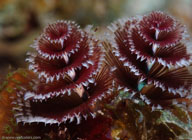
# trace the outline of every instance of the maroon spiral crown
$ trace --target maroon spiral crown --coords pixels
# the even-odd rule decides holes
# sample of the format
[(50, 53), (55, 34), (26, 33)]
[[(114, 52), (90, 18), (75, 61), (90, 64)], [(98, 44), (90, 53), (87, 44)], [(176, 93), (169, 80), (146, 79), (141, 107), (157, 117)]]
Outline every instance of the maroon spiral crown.
[(76, 121), (78, 125), (83, 117), (85, 119), (89, 116), (95, 117), (96, 103), (100, 100), (108, 97), (111, 93), (111, 79), (107, 75), (109, 72), (107, 67), (102, 64), (103, 57), (102, 54), (99, 41), (95, 39), (92, 35), (84, 30), (80, 29), (78, 25), (74, 22), (68, 21), (58, 21), (47, 26), (44, 31), (32, 46), (38, 53), (29, 53), (27, 60), (30, 63), (28, 68), (38, 75), (38, 78), (33, 80), (35, 81), (33, 92), (26, 89), (18, 93), (19, 99), (17, 100), (16, 115), (17, 122), (29, 123), (36, 122), (41, 122), (50, 124)]
[[(187, 68), (191, 65), (192, 60), (191, 55), (188, 51), (191, 47), (185, 27), (172, 17), (162, 12), (156, 11), (158, 12), (151, 12), (149, 15), (139, 16), (135, 18), (126, 19), (122, 19), (112, 24), (109, 28), (112, 33), (109, 33), (109, 39), (110, 43), (105, 43), (106, 55), (107, 62), (111, 67), (112, 73), (114, 77), (119, 84), (119, 89), (122, 89), (127, 92), (128, 91), (132, 93), (130, 97), (134, 96), (139, 98), (151, 105), (154, 110), (157, 106), (159, 109), (168, 105), (177, 104), (178, 101), (182, 105), (186, 105), (186, 102), (191, 104), (191, 95), (192, 75)], [(145, 86), (141, 88), (141, 83)], [(191, 108), (192, 106), (188, 107)]]

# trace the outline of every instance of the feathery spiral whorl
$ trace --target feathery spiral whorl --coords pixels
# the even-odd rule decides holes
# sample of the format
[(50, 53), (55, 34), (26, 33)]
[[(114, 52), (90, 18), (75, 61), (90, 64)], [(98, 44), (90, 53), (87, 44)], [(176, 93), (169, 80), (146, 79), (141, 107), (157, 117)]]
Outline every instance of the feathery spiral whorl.
[(30, 62), (29, 69), (34, 71), (39, 76), (33, 91), (26, 90), (19, 93), (23, 96), (23, 100), (19, 100), (18, 104), (21, 104), (20, 109), (16, 118), (18, 122), (30, 123), (33, 122), (41, 122), (51, 124), (56, 123), (76, 121), (78, 125), (83, 116), (86, 119), (90, 115), (95, 118), (95, 104), (104, 97), (108, 97), (110, 95), (111, 83), (112, 80), (108, 76), (108, 68), (102, 65), (103, 55), (101, 51), (99, 41), (94, 38), (94, 36), (84, 30), (80, 29), (78, 25), (74, 22), (68, 21), (58, 21), (47, 26), (44, 31), (36, 41), (32, 47), (36, 49), (37, 53), (29, 53), (30, 57), (26, 60)]
[[(109, 65), (112, 66), (112, 72), (114, 76), (120, 85), (120, 90), (123, 86), (124, 91), (131, 91), (133, 96), (138, 96), (148, 104), (151, 104), (155, 109), (155, 106), (161, 109), (160, 105), (165, 106), (178, 102), (185, 104), (188, 102), (191, 97), (192, 74), (189, 71), (188, 66), (190, 66), (192, 61), (191, 55), (186, 51), (191, 47), (186, 30), (179, 22), (172, 17), (161, 12), (157, 11), (158, 12), (151, 12), (149, 15), (141, 16), (134, 18), (120, 20), (112, 24), (109, 28), (112, 32), (109, 38), (111, 44), (105, 44), (107, 52), (106, 57)], [(142, 81), (147, 84), (142, 88), (138, 87)]]

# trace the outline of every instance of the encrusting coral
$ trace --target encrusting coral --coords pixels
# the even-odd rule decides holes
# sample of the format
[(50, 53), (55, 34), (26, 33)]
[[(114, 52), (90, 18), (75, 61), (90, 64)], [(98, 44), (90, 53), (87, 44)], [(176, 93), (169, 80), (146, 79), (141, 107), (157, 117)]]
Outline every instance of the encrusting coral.
[(85, 120), (89, 116), (95, 117), (96, 105), (98, 101), (111, 96), (112, 80), (108, 75), (108, 68), (102, 64), (103, 56), (99, 42), (89, 33), (79, 28), (79, 27), (75, 22), (69, 21), (58, 21), (47, 26), (42, 34), (35, 41), (32, 47), (36, 49), (37, 53), (29, 53), (27, 60), (30, 63), (28, 68), (38, 75), (38, 78), (34, 79), (36, 82), (32, 90), (25, 89), (19, 92), (20, 100), (17, 100), (17, 106), (16, 110), (17, 116), (16, 118), (17, 122), (30, 123), (35, 122), (37, 123), (42, 122), (46, 124), (59, 124), (63, 122), (70, 122), (75, 121), (78, 125), (83, 117)]
[(191, 110), (191, 93), (192, 75), (189, 70), (192, 61), (191, 54), (188, 53), (188, 49), (191, 49), (191, 45), (185, 27), (172, 17), (162, 12), (157, 11), (155, 12), (151, 12), (150, 14), (133, 18), (120, 20), (112, 24), (109, 28), (112, 33), (110, 33), (108, 38), (111, 43), (104, 42), (104, 44), (106, 51), (106, 58), (107, 62), (111, 68), (114, 77), (119, 85), (119, 89), (125, 90), (125, 92), (129, 91), (131, 94), (130, 98), (132, 97), (136, 97), (143, 100), (146, 103), (151, 105), (153, 110), (157, 108), (160, 109), (163, 107), (168, 107), (169, 105), (178, 104), (182, 105)]
[(30, 134), (34, 135), (36, 134), (40, 135), (41, 134), (37, 131), (41, 129), (39, 129), (36, 127), (32, 128), (28, 127), (25, 129), (26, 127), (22, 127), (22, 128), (18, 126), (15, 119), (16, 115), (14, 109), (15, 106), (17, 106), (13, 103), (17, 100), (19, 100), (17, 93), (20, 90), (22, 90), (22, 88), (32, 89), (33, 81), (34, 83), (33, 79), (35, 76), (33, 72), (27, 70), (21, 69), (20, 69), (16, 71), (8, 74), (6, 79), (2, 84), (0, 88), (0, 105), (1, 103), (0, 110), (0, 136), (2, 139), (6, 139), (6, 136), (18, 136), (18, 137), (22, 135), (22, 136), (26, 136)]

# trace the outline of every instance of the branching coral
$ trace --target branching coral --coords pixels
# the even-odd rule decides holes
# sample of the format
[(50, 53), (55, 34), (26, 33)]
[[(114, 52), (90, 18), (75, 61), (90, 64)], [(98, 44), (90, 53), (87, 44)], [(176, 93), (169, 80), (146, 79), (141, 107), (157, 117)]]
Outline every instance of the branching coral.
[(40, 36), (34, 43), (32, 47), (36, 49), (37, 53), (29, 53), (27, 60), (30, 64), (29, 69), (34, 71), (38, 76), (34, 85), (34, 89), (30, 91), (27, 89), (19, 92), (20, 100), (17, 100), (18, 107), (16, 108), (17, 114), (17, 122), (29, 123), (36, 122), (42, 122), (46, 124), (59, 124), (63, 122), (70, 122), (75, 121), (79, 124), (83, 116), (85, 120), (89, 115), (95, 117), (96, 106), (94, 105), (100, 100), (109, 97), (111, 93), (112, 81), (108, 74), (109, 72), (107, 67), (102, 64), (103, 57), (99, 42), (89, 33), (79, 28), (79, 27), (75, 22), (67, 21), (58, 21), (49, 25), (48, 25)]
[[(109, 28), (113, 34), (110, 33), (109, 39), (111, 43), (104, 43), (106, 51), (106, 59), (108, 63), (112, 68), (113, 74), (119, 84), (119, 89), (124, 89), (124, 91), (128, 91), (132, 92), (132, 96), (138, 97), (147, 103), (152, 105), (154, 110), (157, 106), (159, 110), (162, 106), (167, 107), (167, 105), (177, 104), (179, 102), (184, 105), (191, 109), (191, 93), (190, 93), (192, 81), (192, 75), (189, 71), (188, 67), (190, 66), (192, 61), (191, 54), (188, 54), (187, 50), (191, 48), (191, 45), (188, 38), (185, 27), (172, 17), (163, 13), (156, 11), (142, 17), (139, 17), (120, 20), (112, 24)], [(144, 87), (140, 88), (140, 83), (144, 83)]]

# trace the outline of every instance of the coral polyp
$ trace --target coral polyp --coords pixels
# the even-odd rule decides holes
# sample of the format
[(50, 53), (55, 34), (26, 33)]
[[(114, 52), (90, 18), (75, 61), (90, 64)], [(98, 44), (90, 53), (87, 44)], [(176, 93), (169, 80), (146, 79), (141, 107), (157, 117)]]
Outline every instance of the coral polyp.
[(109, 72), (108, 68), (103, 64), (103, 59), (100, 42), (95, 39), (93, 35), (80, 28), (75, 22), (69, 21), (58, 21), (47, 26), (44, 30), (40, 37), (36, 39), (32, 47), (35, 48), (37, 53), (29, 53), (27, 60), (29, 63), (29, 69), (33, 71), (38, 76), (34, 80), (35, 82), (33, 90), (24, 89), (24, 90), (17, 92), (20, 98), (17, 102), (16, 115), (17, 122), (29, 123), (36, 122), (42, 122), (46, 124), (57, 124), (75, 121), (78, 125), (84, 117), (85, 120), (90, 116), (95, 117), (97, 109), (96, 105), (98, 101), (111, 96), (112, 80), (107, 75)]
[(120, 84), (119, 88), (127, 92), (128, 91), (132, 93), (131, 97), (135, 96), (141, 99), (147, 103), (147, 104), (151, 104), (154, 108), (158, 107), (159, 109), (163, 106), (167, 107), (167, 105), (177, 104), (179, 102), (184, 105), (191, 104), (191, 95), (192, 75), (189, 70), (190, 65), (191, 67), (192, 58), (188, 51), (192, 46), (185, 28), (181, 23), (169, 15), (162, 12), (157, 11), (143, 16), (139, 16), (135, 18), (126, 19), (122, 19), (114, 23), (109, 27), (110, 31), (108, 39), (113, 43), (105, 43), (106, 53), (106, 58), (107, 62), (112, 68), (112, 72), (116, 80)]

